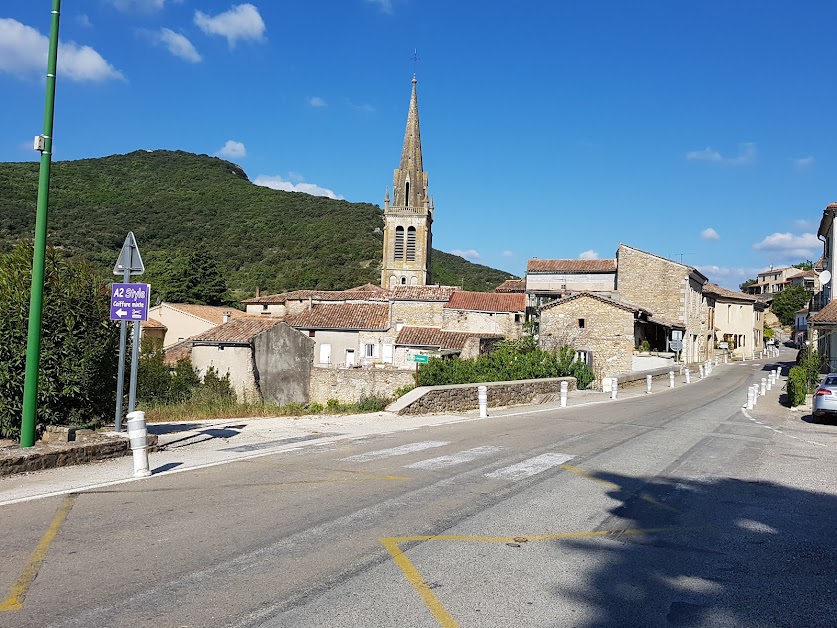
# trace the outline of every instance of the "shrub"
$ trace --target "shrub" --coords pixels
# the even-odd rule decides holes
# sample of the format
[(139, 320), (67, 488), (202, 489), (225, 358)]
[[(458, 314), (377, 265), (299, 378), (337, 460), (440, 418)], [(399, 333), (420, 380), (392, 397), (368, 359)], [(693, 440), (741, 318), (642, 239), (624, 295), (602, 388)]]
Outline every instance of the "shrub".
[(805, 403), (805, 398), (808, 391), (808, 386), (805, 368), (799, 366), (795, 366), (790, 369), (787, 381), (788, 400), (791, 407), (799, 406)]
[[(109, 290), (89, 265), (60, 260), (54, 250), (49, 249), (46, 254), (36, 423), (38, 431), (48, 424), (95, 425), (113, 415), (119, 326), (109, 321)], [(21, 243), (8, 254), (0, 256), (0, 437), (18, 439), (21, 425), (33, 250), (31, 243)]]
[(394, 391), (393, 396), (394, 399), (397, 399), (411, 391), (416, 387), (411, 384), (410, 385), (406, 385), (398, 388)]
[(641, 343), (639, 347), (639, 350), (643, 352), (647, 352), (651, 351), (651, 347), (650, 342), (646, 339), (641, 342)]
[(354, 404), (355, 411), (362, 413), (378, 412), (384, 410), (390, 402), (390, 399), (386, 397), (376, 396), (364, 396), (359, 401)]
[(316, 402), (312, 402), (307, 405), (307, 412), (311, 414), (318, 414), (323, 412), (324, 408), (322, 404)]

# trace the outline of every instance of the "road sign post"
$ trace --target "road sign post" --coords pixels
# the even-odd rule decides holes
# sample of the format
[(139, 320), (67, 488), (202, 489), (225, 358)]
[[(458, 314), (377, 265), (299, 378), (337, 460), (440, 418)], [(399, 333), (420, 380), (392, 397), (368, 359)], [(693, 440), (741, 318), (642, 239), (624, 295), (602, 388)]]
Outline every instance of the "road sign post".
[[(121, 305), (114, 308), (115, 291), (114, 287), (121, 284), (113, 284), (111, 292), (111, 320), (120, 320), (120, 342), (116, 397), (115, 428), (117, 432), (121, 430), (124, 389), (124, 378), (127, 332), (128, 314), (136, 312), (135, 307), (128, 311)], [(129, 232), (126, 238), (113, 271), (116, 276), (121, 275), (123, 279), (121, 286), (130, 286), (130, 275), (142, 275), (145, 269), (133, 232)], [(132, 350), (132, 373), (131, 377), (133, 393), (129, 392), (129, 412), (134, 410), (132, 400), (135, 400), (135, 365), (138, 360), (138, 351), (135, 358)], [(145, 299), (144, 318), (135, 319), (134, 340), (134, 345), (138, 348), (140, 334), (139, 321), (147, 319), (148, 295)], [(123, 290), (119, 299), (123, 301), (132, 301), (127, 299)], [(124, 310), (126, 314), (119, 315), (120, 310)], [(138, 285), (147, 286), (147, 284), (133, 284)]]

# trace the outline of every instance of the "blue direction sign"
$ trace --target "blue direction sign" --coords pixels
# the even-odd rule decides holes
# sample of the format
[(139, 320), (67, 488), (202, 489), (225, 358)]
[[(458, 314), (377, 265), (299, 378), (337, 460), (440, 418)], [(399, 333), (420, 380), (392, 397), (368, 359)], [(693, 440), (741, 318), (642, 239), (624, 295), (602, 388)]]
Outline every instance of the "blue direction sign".
[(150, 285), (142, 283), (113, 283), (111, 286), (110, 319), (122, 321), (146, 321), (148, 317), (148, 311), (150, 295)]

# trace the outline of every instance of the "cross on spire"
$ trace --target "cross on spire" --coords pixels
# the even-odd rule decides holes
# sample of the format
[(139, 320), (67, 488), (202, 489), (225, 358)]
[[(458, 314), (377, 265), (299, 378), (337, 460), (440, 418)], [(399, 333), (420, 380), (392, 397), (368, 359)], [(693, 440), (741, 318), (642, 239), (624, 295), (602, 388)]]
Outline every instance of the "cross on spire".
[(414, 53), (412, 57), (411, 58), (413, 62), (414, 66), (414, 76), (416, 75), (417, 71), (417, 64), (420, 60), (420, 59), (417, 54), (417, 49), (414, 49)]

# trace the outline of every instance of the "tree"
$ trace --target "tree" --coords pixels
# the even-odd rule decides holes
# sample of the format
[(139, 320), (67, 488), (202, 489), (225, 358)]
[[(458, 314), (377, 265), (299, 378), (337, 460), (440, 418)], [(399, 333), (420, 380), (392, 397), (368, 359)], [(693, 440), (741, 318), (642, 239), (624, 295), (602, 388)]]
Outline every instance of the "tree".
[[(118, 357), (118, 326), (109, 320), (109, 290), (90, 265), (60, 260), (54, 249), (48, 249), (45, 272), (42, 329), (37, 405), (37, 423), (39, 433), (48, 424), (95, 425), (112, 416)], [(31, 243), (21, 243), (9, 253), (0, 257), (0, 437), (18, 439), (22, 414), (33, 247)]]
[(807, 261), (802, 262), (792, 265), (793, 268), (797, 268), (806, 271), (813, 270), (813, 261), (809, 260), (805, 260)]
[(739, 285), (740, 292), (746, 292), (746, 288), (752, 285), (757, 283), (757, 279), (748, 279)]
[(187, 253), (155, 255), (148, 265), (148, 272), (144, 279), (151, 285), (152, 292), (163, 301), (207, 305), (223, 305), (228, 303), (227, 285), (224, 273), (214, 258), (201, 248)]
[(792, 286), (780, 292), (775, 296), (771, 309), (777, 317), (782, 325), (793, 325), (796, 312), (807, 304), (812, 295), (801, 286)]

